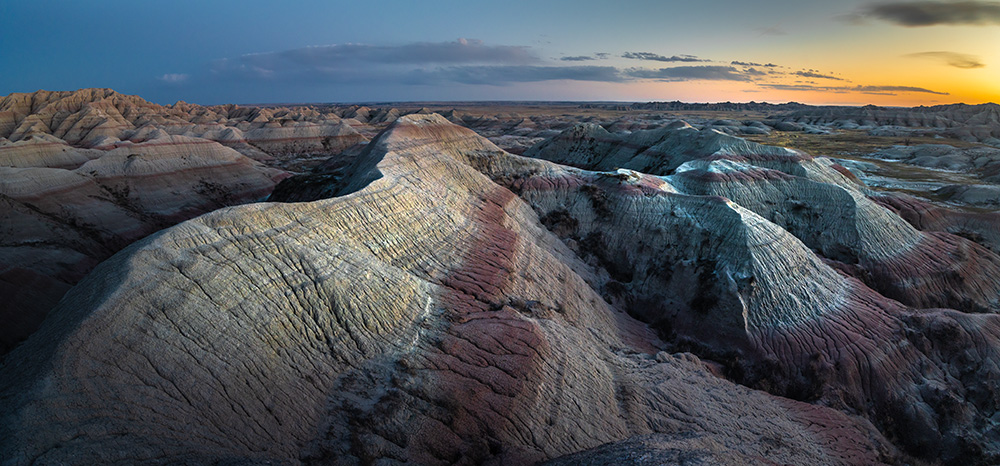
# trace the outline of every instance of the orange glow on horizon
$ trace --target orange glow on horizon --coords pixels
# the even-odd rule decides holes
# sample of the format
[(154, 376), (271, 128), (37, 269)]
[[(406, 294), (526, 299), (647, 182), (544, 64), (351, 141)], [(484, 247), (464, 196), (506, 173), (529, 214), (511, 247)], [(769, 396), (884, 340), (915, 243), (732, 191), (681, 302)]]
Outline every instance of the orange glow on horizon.
[[(931, 106), (957, 103), (976, 104), (1000, 101), (1000, 87), (986, 69), (970, 70), (949, 70), (939, 66), (914, 66), (898, 73), (880, 74), (872, 72), (860, 73), (858, 77), (843, 74), (845, 81), (816, 79), (806, 82), (785, 77), (764, 82), (713, 81), (666, 82), (648, 81), (621, 85), (629, 88), (626, 94), (637, 100), (678, 100), (690, 102), (752, 101), (776, 103), (797, 102), (814, 105), (832, 105)], [(782, 86), (803, 86), (803, 90), (782, 89)], [(904, 88), (919, 88), (934, 92), (909, 91)], [(858, 85), (867, 89), (857, 90)], [(810, 85), (818, 89), (807, 89)]]

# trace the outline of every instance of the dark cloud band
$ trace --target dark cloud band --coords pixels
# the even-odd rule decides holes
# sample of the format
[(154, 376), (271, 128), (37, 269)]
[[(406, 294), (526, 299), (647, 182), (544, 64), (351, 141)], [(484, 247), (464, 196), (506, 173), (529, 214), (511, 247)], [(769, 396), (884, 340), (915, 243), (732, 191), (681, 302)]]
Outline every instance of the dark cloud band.
[(762, 63), (751, 62), (735, 61), (735, 60), (730, 63), (733, 65), (742, 66), (763, 67), (770, 68), (774, 68), (778, 66), (778, 65), (772, 63), (760, 64)]
[(812, 71), (799, 71), (792, 73), (792, 75), (805, 78), (822, 79), (834, 80), (839, 81), (847, 81), (846, 79), (839, 77), (831, 75), (824, 74)]
[(667, 81), (705, 80), (728, 81), (751, 81), (750, 74), (741, 71), (731, 66), (677, 66), (679, 67), (663, 68), (653, 70), (649, 69), (631, 69), (627, 71), (628, 76), (641, 79), (651, 79)]
[(864, 10), (863, 15), (872, 17), (909, 27), (940, 25), (979, 25), (1000, 24), (1000, 2), (968, 1), (951, 2), (929, 1), (918, 1), (916, 2), (902, 2), (882, 3), (870, 6)]
[(778, 90), (799, 91), (815, 91), (841, 93), (858, 93), (888, 95), (893, 95), (898, 92), (905, 93), (924, 93), (938, 95), (950, 95), (946, 92), (940, 92), (920, 87), (885, 85), (880, 86), (872, 85), (842, 86), (822, 86), (803, 84), (761, 84), (762, 87)]
[(669, 57), (649, 52), (626, 52), (622, 54), (623, 58), (652, 61), (667, 62), (707, 62), (712, 60), (703, 59), (692, 55), (675, 55)]
[(447, 67), (430, 70), (417, 69), (408, 74), (407, 84), (430, 84), (450, 82), (478, 85), (501, 85), (518, 82), (535, 82), (557, 80), (592, 81), (605, 82), (621, 82), (625, 80), (617, 68), (608, 66), (539, 66), (514, 65), (510, 66), (465, 66)]
[(266, 69), (272, 69), (283, 66), (316, 67), (335, 67), (349, 64), (366, 63), (393, 65), (420, 64), (434, 63), (439, 64), (526, 64), (538, 63), (542, 61), (526, 46), (485, 45), (482, 41), (471, 39), (459, 39), (452, 42), (433, 43), (423, 42), (394, 46), (382, 46), (359, 44), (342, 44), (306, 47), (276, 52), (249, 54), (233, 59), (221, 60), (221, 65), (241, 65)]

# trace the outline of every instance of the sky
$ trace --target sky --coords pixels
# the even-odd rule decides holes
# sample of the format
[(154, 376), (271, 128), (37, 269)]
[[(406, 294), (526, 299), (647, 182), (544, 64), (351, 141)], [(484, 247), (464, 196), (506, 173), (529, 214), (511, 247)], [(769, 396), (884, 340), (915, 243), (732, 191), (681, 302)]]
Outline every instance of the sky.
[(757, 102), (903, 106), (1000, 102), (1000, 1), (793, 1), (787, 0), (621, 1), (456, 1), (446, 0), (314, 1), (310, 0), (172, 1), (0, 0), (0, 94), (93, 87), (110, 88), (166, 105), (180, 100), (201, 104), (260, 103), (444, 101), (472, 100)]

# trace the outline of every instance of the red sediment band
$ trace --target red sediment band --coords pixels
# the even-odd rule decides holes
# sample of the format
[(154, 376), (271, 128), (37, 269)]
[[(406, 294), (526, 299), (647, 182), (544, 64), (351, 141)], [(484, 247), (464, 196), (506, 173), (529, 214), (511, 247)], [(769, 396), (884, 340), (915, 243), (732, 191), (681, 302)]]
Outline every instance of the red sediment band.
[(967, 312), (991, 312), (1000, 302), (1000, 257), (979, 244), (948, 233), (938, 232), (927, 232), (919, 244), (902, 254), (887, 260), (864, 265), (871, 277), (871, 286), (887, 297), (918, 308), (949, 308)]
[(868, 404), (864, 400), (878, 399), (888, 392), (893, 392), (913, 374), (900, 373), (901, 368), (908, 368), (910, 363), (919, 359), (913, 347), (900, 347), (884, 344), (900, 338), (901, 326), (897, 315), (905, 310), (904, 306), (875, 292), (859, 281), (851, 278), (845, 278), (848, 288), (841, 303), (829, 303), (828, 308), (822, 315), (788, 327), (756, 328), (752, 333), (762, 357), (778, 359), (785, 377), (795, 377), (806, 374), (811, 378), (825, 379), (830, 386), (842, 388), (848, 403), (858, 408)]
[(947, 209), (910, 196), (891, 193), (883, 193), (876, 195), (868, 196), (871, 200), (895, 213), (919, 230), (926, 231), (955, 231), (951, 229), (960, 231), (968, 227), (996, 225), (1000, 225), (1000, 212), (970, 212)]
[(8, 145), (0, 146), (0, 151), (19, 149), (22, 150), (35, 147), (54, 146), (64, 146), (72, 148), (73, 147), (63, 142), (38, 142), (27, 145)]
[[(51, 184), (45, 189), (38, 191), (13, 195), (9, 194), (5, 195), (18, 202), (44, 202), (49, 199), (62, 197), (65, 198), (73, 197), (78, 202), (84, 199), (80, 194), (84, 193), (91, 194), (95, 194), (100, 193), (98, 184), (91, 178), (81, 177), (72, 183), (58, 184)], [(88, 185), (93, 186), (93, 191), (88, 192), (80, 189)]]
[(218, 142), (225, 145), (244, 143), (258, 145), (277, 144), (307, 141), (319, 144), (328, 139), (347, 140), (345, 146), (360, 142), (367, 141), (367, 138), (359, 134), (351, 134), (349, 135), (323, 136), (281, 137), (283, 138), (266, 138), (252, 139), (248, 138), (227, 140), (219, 140)]
[(512, 192), (504, 188), (497, 187), (486, 194), (475, 215), (475, 224), (479, 231), (475, 233), (475, 240), (468, 251), (462, 267), (452, 272), (444, 281), (444, 285), (460, 294), (461, 300), (466, 303), (461, 309), (479, 308), (503, 298), (502, 291), (509, 275), (514, 267), (514, 256), (516, 244), (518, 240), (516, 233), (503, 225), (506, 214), (505, 207), (517, 197)]
[(471, 245), (466, 245), (464, 263), (442, 280), (446, 289), (440, 298), (450, 324), (423, 359), (433, 377), (422, 395), (448, 411), (449, 424), (423, 423), (414, 438), (421, 441), (411, 443), (412, 457), (430, 459), (443, 453), (458, 452), (487, 438), (507, 438), (516, 413), (528, 409), (539, 381), (540, 366), (549, 348), (538, 324), (521, 316), (518, 311), (504, 304), (505, 290), (515, 268), (515, 255), (518, 249), (518, 235), (504, 225), (508, 216), (505, 209), (517, 197), (507, 189), (498, 187), (484, 194), (475, 214)]
[(117, 142), (109, 145), (96, 146), (92, 147), (93, 149), (106, 150), (111, 150), (121, 148), (133, 148), (140, 149), (146, 147), (174, 146), (197, 145), (204, 145), (219, 144), (218, 142), (211, 140), (204, 139), (204, 140), (173, 142), (137, 142), (128, 143), (128, 141)]

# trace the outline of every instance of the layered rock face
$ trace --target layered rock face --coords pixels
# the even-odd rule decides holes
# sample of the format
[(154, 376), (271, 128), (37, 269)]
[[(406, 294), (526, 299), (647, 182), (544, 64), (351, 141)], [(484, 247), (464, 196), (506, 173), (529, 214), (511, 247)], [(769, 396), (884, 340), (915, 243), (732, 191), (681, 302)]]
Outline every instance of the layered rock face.
[(125, 96), (106, 90), (86, 90), (69, 93), (12, 94), (0, 101), (0, 228), (0, 289), (5, 297), (0, 306), (0, 356), (32, 332), (65, 292), (101, 261), (136, 240), (161, 229), (218, 208), (257, 200), (266, 197), (287, 172), (263, 165), (211, 139), (173, 134), (183, 127), (188, 134), (208, 116), (191, 107), (184, 110), (153, 105), (133, 96)]
[[(366, 138), (334, 114), (321, 112), (312, 108), (275, 108), (243, 107), (232, 105), (205, 107), (182, 102), (166, 107), (147, 102), (138, 97), (119, 94), (109, 89), (84, 89), (71, 92), (56, 92), (40, 91), (28, 94), (12, 94), (0, 100), (0, 139), (0, 148), (13, 151), (0, 156), (0, 161), (14, 160), (13, 166), (38, 166), (30, 161), (38, 151), (43, 150), (26, 143), (40, 138), (65, 143), (73, 147), (107, 149), (122, 141), (142, 142), (158, 134), (179, 135), (215, 141), (235, 149), (249, 157), (278, 164), (313, 154), (330, 156), (356, 144), (367, 142)], [(17, 161), (27, 157), (29, 161)]]
[(550, 159), (576, 160), (594, 171), (508, 154), (485, 139), (435, 114), (399, 117), (316, 195), (333, 198), (289, 204), (265, 203), (222, 209), (170, 228), (118, 252), (72, 289), (36, 335), (9, 355), (0, 369), (0, 452), (11, 463), (178, 462), (510, 464), (626, 461), (637, 451), (664, 462), (691, 461), (720, 464), (871, 464), (921, 461), (987, 465), (1000, 455), (995, 417), (1000, 385), (996, 275), (988, 276), (1000, 263), (993, 251), (950, 233), (921, 231), (873, 200), (843, 167), (799, 152), (755, 145), (681, 125), (612, 139), (592, 128), (572, 129), (557, 141), (570, 149), (529, 152)]

